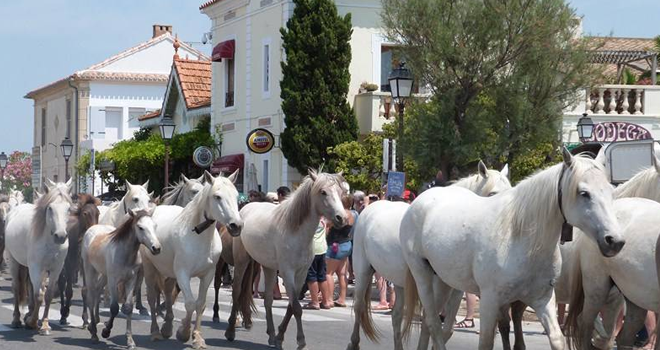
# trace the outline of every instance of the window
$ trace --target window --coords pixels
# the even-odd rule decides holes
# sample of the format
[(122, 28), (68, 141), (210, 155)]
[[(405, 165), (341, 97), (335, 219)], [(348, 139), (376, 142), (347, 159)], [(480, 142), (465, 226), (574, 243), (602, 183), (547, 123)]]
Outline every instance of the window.
[[(390, 88), (388, 78), (391, 71), (399, 67), (399, 65), (403, 60), (404, 62), (406, 58), (398, 56), (394, 50), (394, 46), (382, 45), (381, 48), (381, 85), (380, 90), (384, 92), (391, 92)], [(413, 93), (419, 93), (419, 84), (416, 83), (419, 82), (418, 77), (415, 77), (415, 82), (413, 88)]]
[(234, 105), (235, 71), (234, 59), (225, 59), (225, 68), (226, 66), (225, 75), (225, 107), (233, 107)]
[(45, 148), (47, 140), (46, 135), (46, 129), (47, 131), (46, 122), (46, 108), (42, 108), (41, 111), (41, 146)]
[(66, 137), (70, 139), (71, 137), (71, 126), (72, 128), (71, 119), (72, 119), (71, 100), (66, 100)]
[(269, 96), (270, 88), (270, 44), (264, 44), (263, 49), (263, 92), (265, 96)]

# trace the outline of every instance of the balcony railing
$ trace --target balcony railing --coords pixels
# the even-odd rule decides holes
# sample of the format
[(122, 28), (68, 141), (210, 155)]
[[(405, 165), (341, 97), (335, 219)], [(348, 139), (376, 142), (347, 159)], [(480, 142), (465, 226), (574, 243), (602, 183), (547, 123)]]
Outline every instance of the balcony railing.
[(584, 109), (588, 114), (605, 115), (647, 115), (660, 116), (660, 86), (638, 85), (600, 85), (588, 91)]

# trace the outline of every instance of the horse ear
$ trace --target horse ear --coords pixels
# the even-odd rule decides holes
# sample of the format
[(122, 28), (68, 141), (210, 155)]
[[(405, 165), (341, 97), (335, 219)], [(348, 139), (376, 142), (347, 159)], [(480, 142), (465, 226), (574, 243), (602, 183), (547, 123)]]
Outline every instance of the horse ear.
[(47, 192), (48, 192), (56, 187), (56, 184), (52, 181), (50, 179), (46, 179), (45, 184)]
[(212, 186), (214, 182), (214, 178), (213, 175), (206, 170), (205, 170), (203, 175), (204, 179), (205, 182), (211, 184)]
[(316, 170), (312, 169), (313, 168), (308, 168), (308, 173), (312, 180), (315, 182), (318, 176)]
[(152, 192), (148, 193), (148, 196), (151, 198), (153, 198), (154, 192), (153, 190)]
[(34, 191), (34, 196), (35, 200), (38, 200), (42, 195), (42, 193), (37, 190)]
[(483, 162), (484, 161), (480, 160), (478, 165), (478, 169), (479, 175), (485, 179), (487, 179), (489, 175), (488, 174), (488, 170), (486, 166)]
[(572, 164), (573, 160), (573, 156), (565, 146), (562, 146), (562, 155), (563, 161), (565, 165), (570, 167)]
[(601, 147), (595, 159), (595, 161), (603, 165), (604, 166), (606, 166), (607, 162), (607, 157), (606, 159), (605, 151), (606, 147)]
[(180, 179), (186, 183), (188, 183), (190, 180), (183, 174), (181, 174), (180, 178), (182, 178)]
[(198, 179), (197, 177), (197, 181), (201, 183), (202, 184), (204, 184), (205, 178), (204, 179), (204, 174), (202, 174)]
[[(149, 180), (148, 180), (141, 186), (145, 188), (144, 189), (148, 190)], [(168, 185), (167, 183), (166, 185)]]
[(70, 193), (73, 188), (73, 185), (72, 178), (70, 178), (66, 183), (66, 185), (68, 189), (68, 190)]
[(653, 163), (656, 170), (656, 172), (660, 174), (660, 144), (656, 143), (654, 143), (653, 156)]
[(509, 178), (509, 169), (508, 164), (509, 163), (505, 164), (501, 171), (502, 176)]
[(239, 171), (239, 169), (235, 169), (237, 170), (228, 177), (228, 178), (231, 182), (235, 184), (238, 177)]

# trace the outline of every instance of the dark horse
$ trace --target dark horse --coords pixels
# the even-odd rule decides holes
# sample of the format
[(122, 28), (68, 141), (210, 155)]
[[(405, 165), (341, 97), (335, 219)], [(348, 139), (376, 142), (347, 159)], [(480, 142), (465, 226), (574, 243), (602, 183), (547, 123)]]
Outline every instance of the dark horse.
[[(73, 285), (77, 278), (79, 270), (81, 266), (81, 254), (80, 247), (86, 231), (92, 226), (98, 224), (99, 215), (99, 211), (97, 207), (100, 203), (99, 199), (87, 194), (82, 194), (78, 196), (77, 205), (70, 215), (67, 227), (67, 231), (69, 235), (69, 246), (64, 267), (59, 277), (58, 286), (61, 302), (61, 315), (60, 324), (64, 325), (68, 324), (67, 319), (69, 315), (73, 291)], [(83, 307), (83, 313), (82, 317), (86, 327), (88, 320), (86, 294), (84, 286), (82, 291)]]

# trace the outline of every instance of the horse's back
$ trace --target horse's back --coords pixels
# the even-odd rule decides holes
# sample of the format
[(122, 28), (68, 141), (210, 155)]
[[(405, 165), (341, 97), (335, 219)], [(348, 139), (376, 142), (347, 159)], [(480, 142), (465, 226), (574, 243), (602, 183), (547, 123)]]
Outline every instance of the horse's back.
[(399, 239), (399, 228), (404, 215), (409, 205), (403, 202), (378, 201), (368, 206), (362, 211), (355, 227), (354, 234), (353, 262), (356, 267), (365, 264), (371, 265), (374, 270), (398, 286), (404, 286), (406, 267)]
[(6, 252), (14, 259), (22, 265), (27, 266), (28, 245), (29, 235), (34, 216), (34, 210), (35, 206), (32, 204), (21, 204), (11, 210), (8, 215), (5, 230), (5, 242)]

